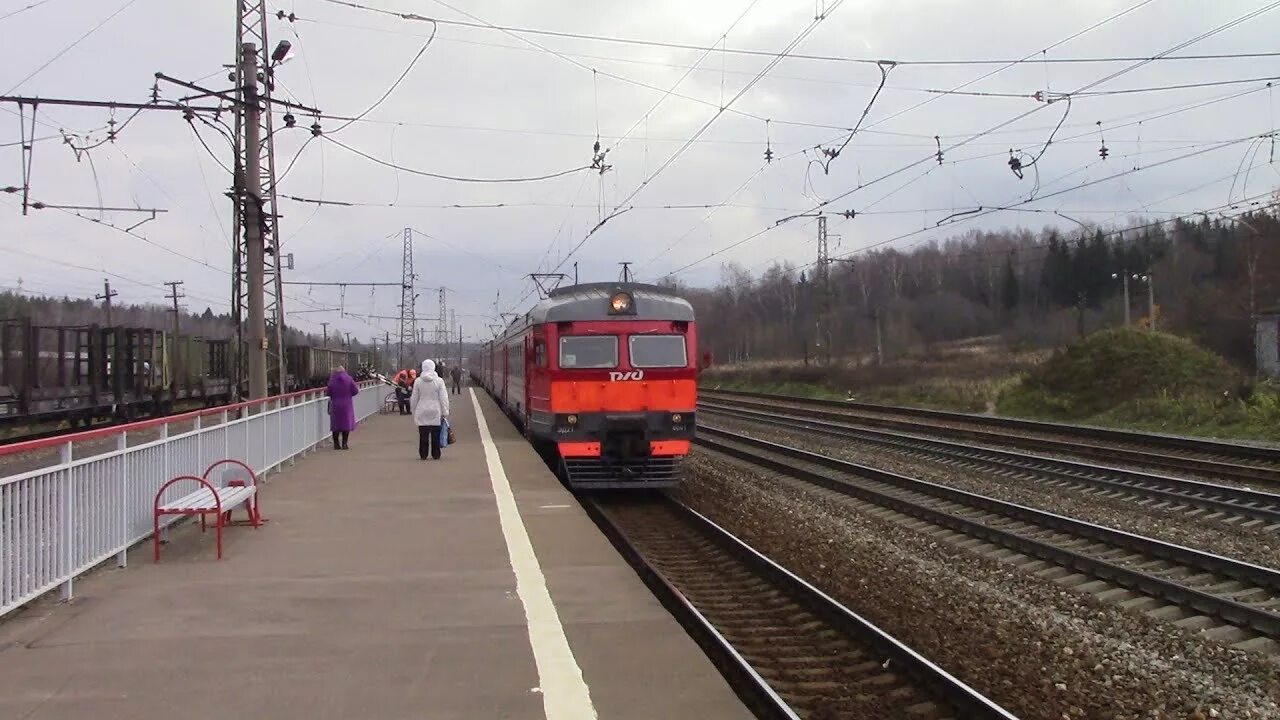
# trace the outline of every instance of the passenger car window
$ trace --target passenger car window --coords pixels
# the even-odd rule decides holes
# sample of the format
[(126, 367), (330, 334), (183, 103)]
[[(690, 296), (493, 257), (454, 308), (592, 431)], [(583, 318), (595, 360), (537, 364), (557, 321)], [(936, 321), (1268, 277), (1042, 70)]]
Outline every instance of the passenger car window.
[(636, 335), (629, 338), (630, 363), (632, 367), (643, 368), (686, 367), (688, 363), (685, 339), (682, 335)]
[(559, 367), (563, 369), (592, 369), (615, 368), (618, 363), (618, 344), (616, 336), (567, 336), (560, 339), (559, 356)]

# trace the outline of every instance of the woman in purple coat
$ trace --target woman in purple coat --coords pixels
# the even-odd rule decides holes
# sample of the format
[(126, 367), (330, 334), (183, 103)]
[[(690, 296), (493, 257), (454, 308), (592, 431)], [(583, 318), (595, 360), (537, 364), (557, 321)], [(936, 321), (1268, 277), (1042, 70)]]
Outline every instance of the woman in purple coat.
[(328, 382), (327, 391), (330, 401), (331, 432), (335, 450), (349, 449), (348, 442), (349, 433), (354, 430), (356, 424), (353, 398), (359, 393), (359, 388), (343, 366), (337, 366), (332, 372)]

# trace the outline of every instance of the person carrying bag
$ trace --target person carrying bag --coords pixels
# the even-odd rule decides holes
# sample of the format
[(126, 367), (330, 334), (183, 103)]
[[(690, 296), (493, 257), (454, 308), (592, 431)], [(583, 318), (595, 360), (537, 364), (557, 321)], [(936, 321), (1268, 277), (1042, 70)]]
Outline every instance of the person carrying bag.
[(447, 422), (450, 411), (449, 395), (444, 381), (435, 371), (435, 363), (431, 360), (423, 360), (422, 365), (422, 372), (415, 381), (410, 399), (411, 412), (419, 432), (419, 455), (421, 460), (426, 460), (429, 455), (433, 459), (441, 459), (441, 448), (446, 444), (441, 440), (450, 440)]

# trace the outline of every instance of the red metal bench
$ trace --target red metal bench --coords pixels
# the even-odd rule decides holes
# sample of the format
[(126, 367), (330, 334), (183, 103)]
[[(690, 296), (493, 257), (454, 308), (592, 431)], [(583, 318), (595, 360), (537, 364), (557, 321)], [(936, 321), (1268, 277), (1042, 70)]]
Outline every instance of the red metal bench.
[[(156, 494), (154, 504), (153, 526), (154, 561), (158, 563), (160, 556), (160, 519), (166, 515), (200, 515), (202, 532), (207, 528), (207, 515), (215, 515), (217, 558), (222, 559), (222, 527), (232, 524), (231, 512), (243, 504), (249, 516), (247, 523), (257, 528), (264, 522), (260, 513), (260, 503), (257, 494), (258, 479), (256, 473), (246, 464), (238, 460), (224, 459), (216, 462), (209, 466), (201, 477), (186, 475), (175, 477), (164, 484)], [(225, 464), (237, 465), (249, 472), (250, 484), (238, 480), (229, 482), (226, 486), (219, 487), (210, 482), (210, 475), (214, 469)], [(163, 495), (170, 486), (183, 481), (198, 483), (198, 489), (168, 502), (162, 502)]]

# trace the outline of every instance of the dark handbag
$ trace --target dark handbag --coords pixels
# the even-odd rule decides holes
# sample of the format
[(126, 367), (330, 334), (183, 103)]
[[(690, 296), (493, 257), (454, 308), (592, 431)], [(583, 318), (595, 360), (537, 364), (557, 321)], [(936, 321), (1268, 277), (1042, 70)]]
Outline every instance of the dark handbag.
[(449, 445), (453, 445), (456, 441), (454, 430), (452, 424), (448, 428), (447, 436)]

